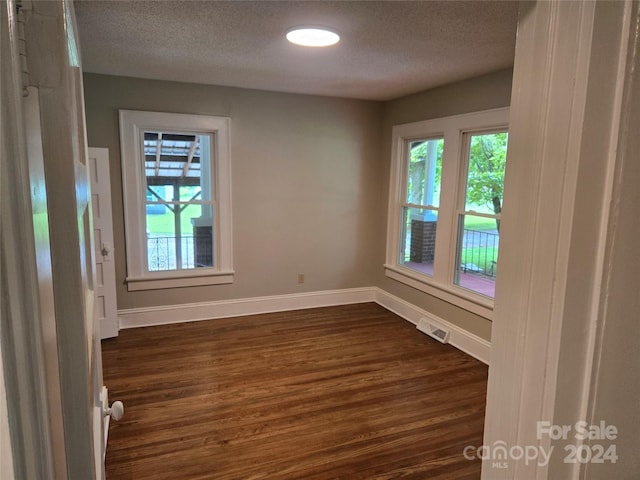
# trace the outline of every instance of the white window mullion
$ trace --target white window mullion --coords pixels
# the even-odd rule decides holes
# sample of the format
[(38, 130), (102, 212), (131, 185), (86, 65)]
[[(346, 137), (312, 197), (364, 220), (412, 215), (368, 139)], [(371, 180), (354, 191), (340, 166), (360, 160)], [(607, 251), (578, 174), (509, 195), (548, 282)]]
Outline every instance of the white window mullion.
[(436, 242), (439, 251), (434, 263), (434, 279), (444, 285), (451, 285), (453, 281), (453, 273), (450, 267), (455, 257), (455, 245), (457, 220), (455, 214), (456, 199), (459, 191), (458, 182), (460, 167), (459, 156), (461, 144), (460, 131), (453, 125), (447, 125), (444, 134), (445, 140), (442, 165), (441, 196), (440, 202), (443, 213), (439, 218), (439, 224), (436, 236)]

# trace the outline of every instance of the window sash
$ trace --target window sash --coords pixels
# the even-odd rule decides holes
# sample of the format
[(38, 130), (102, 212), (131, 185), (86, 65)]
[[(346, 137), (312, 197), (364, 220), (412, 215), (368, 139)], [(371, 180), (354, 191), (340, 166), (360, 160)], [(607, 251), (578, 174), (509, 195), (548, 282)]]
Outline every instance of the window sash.
[[(437, 202), (421, 203), (410, 202), (409, 198), (411, 194), (409, 186), (411, 174), (411, 157), (412, 145), (416, 143), (427, 144), (426, 146), (424, 171), (422, 180), (425, 184), (422, 189), (423, 198), (434, 197), (436, 189), (436, 174), (438, 163), (438, 154), (437, 150), (432, 150), (431, 143), (441, 141), (444, 143), (444, 137), (440, 135), (415, 138), (405, 139), (403, 152), (404, 158), (404, 175), (403, 180), (405, 187), (405, 194), (403, 200), (406, 204), (421, 205), (438, 208), (440, 203), (440, 197), (441, 183), (437, 185), (438, 197)], [(434, 185), (428, 186), (426, 183), (428, 181)], [(431, 172), (434, 178), (431, 178)], [(440, 165), (442, 160), (440, 157)]]
[[(497, 265), (499, 246), (499, 233), (471, 228), (465, 228), (465, 222), (468, 217), (483, 218), (500, 221), (500, 213), (483, 212), (468, 208), (470, 189), (474, 187), (470, 181), (470, 172), (472, 168), (472, 146), (473, 138), (504, 133), (508, 134), (508, 128), (488, 129), (482, 128), (465, 131), (462, 136), (464, 148), (460, 159), (462, 166), (460, 177), (460, 192), (458, 196), (457, 229), (455, 238), (456, 246), (453, 268), (453, 284), (477, 294), (491, 298), (495, 296), (495, 276), (497, 272)], [(502, 205), (502, 195), (500, 201)]]

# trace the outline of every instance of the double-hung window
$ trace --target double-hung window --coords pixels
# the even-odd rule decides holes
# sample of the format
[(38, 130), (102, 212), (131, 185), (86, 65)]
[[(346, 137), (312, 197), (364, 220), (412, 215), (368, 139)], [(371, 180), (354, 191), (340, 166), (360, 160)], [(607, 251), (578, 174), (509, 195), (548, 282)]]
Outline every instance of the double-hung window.
[(230, 119), (222, 117), (131, 111), (122, 110), (120, 115), (128, 290), (135, 290), (229, 283), (233, 281), (231, 241), (231, 189), (229, 146)]
[(507, 144), (508, 109), (493, 110), (395, 126), (393, 132), (386, 262), (385, 271), (388, 276), (486, 317), (491, 318), (497, 271), (500, 224)]

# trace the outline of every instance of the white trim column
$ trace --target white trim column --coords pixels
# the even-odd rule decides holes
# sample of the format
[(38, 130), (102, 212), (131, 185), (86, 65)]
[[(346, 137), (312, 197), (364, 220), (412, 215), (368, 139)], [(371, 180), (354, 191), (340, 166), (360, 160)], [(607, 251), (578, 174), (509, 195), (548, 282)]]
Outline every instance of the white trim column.
[(499, 276), (497, 280), (484, 443), (489, 450), (497, 445), (555, 450), (548, 461), (517, 459), (508, 454), (505, 462), (488, 459), (483, 464), (482, 479), (578, 479), (579, 463), (565, 463), (565, 445), (580, 443), (573, 433), (556, 442), (537, 430), (539, 420), (558, 425), (573, 425), (587, 416), (586, 408), (597, 327), (607, 222), (625, 68), (630, 2), (593, 2), (522, 2), (518, 30), (510, 120), (509, 161), (506, 173)]
[(17, 1), (11, 0), (0, 3), (0, 34), (2, 65), (1, 73), (0, 130), (0, 252), (0, 293), (2, 300), (0, 331), (1, 355), (0, 396), (0, 474), (1, 479), (66, 479), (65, 446), (54, 442), (65, 437), (59, 422), (59, 385), (47, 374), (57, 369), (57, 352), (52, 356), (56, 346), (50, 335), (51, 329), (55, 329), (55, 317), (51, 318), (45, 300), (50, 291), (42, 277), (51, 277), (50, 260), (46, 234), (41, 234), (47, 230), (46, 213), (42, 216), (42, 198), (46, 196), (46, 189), (31, 176), (29, 155), (35, 152), (30, 147), (39, 140), (39, 132), (29, 132), (25, 127), (29, 119), (24, 107), (30, 99), (23, 97), (27, 77), (19, 58), (25, 53), (18, 35), (24, 14), (18, 14)]

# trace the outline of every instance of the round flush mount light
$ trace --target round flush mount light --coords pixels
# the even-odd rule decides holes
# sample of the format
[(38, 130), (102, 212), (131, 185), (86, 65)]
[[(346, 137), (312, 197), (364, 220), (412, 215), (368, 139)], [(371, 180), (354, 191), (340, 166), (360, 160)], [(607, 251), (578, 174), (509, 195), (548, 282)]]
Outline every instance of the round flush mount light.
[(303, 27), (296, 27), (288, 31), (286, 37), (288, 41), (297, 45), (312, 47), (325, 47), (333, 45), (339, 42), (340, 38), (338, 34), (331, 30), (325, 27), (313, 26), (305, 26)]

